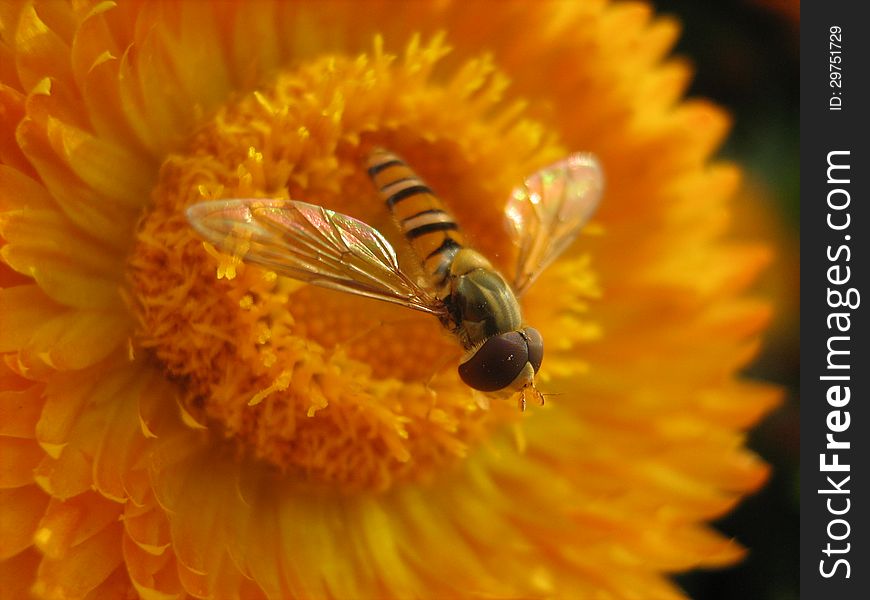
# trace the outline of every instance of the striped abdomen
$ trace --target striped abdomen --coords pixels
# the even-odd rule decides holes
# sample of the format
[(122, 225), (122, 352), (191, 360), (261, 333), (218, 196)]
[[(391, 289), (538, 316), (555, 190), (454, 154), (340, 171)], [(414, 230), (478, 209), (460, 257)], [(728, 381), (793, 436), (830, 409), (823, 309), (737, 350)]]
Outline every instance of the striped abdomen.
[(375, 149), (368, 158), (368, 172), (381, 196), (387, 205), (423, 266), (426, 273), (433, 277), (434, 283), (439, 285), (445, 282), (453, 256), (465, 245), (465, 241), (454, 218), (435, 194), (411, 169), (408, 165), (394, 154), (382, 149)]

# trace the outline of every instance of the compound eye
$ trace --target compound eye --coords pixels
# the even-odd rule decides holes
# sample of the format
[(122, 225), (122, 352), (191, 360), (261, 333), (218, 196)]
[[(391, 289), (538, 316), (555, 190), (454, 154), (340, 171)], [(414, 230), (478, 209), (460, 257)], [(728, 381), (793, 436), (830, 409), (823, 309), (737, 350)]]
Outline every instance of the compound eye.
[(544, 350), (542, 336), (536, 329), (530, 327), (526, 327), (523, 332), (525, 335), (528, 347), (528, 360), (532, 365), (535, 373), (538, 372), (542, 363)]
[(529, 359), (528, 349), (526, 340), (520, 332), (509, 332), (488, 338), (479, 349), (467, 360), (459, 366), (459, 375), (466, 384), (475, 389), (486, 392), (501, 390), (513, 382), (524, 368)]

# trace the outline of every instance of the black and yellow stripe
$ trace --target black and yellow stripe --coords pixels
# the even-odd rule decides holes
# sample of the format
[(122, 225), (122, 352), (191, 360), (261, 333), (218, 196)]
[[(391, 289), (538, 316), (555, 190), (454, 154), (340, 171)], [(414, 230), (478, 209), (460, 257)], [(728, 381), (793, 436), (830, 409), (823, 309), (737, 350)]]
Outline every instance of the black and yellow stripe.
[(427, 272), (438, 282), (443, 282), (456, 252), (465, 245), (464, 238), (454, 218), (436, 195), (412, 170), (407, 164), (394, 154), (382, 149), (376, 149), (369, 156), (367, 165), (369, 174), (384, 201)]

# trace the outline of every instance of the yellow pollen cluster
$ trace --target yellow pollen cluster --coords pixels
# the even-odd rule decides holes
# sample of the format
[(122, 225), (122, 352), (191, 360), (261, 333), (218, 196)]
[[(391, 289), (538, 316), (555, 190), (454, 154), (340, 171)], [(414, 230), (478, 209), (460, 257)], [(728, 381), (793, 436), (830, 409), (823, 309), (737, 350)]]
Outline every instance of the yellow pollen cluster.
[[(410, 269), (414, 262), (361, 166), (367, 149), (378, 143), (399, 153), (443, 196), (476, 246), (504, 268), (514, 256), (502, 226), (503, 203), (510, 190), (527, 172), (564, 152), (500, 98), (506, 81), (487, 60), (471, 61), (449, 81), (434, 84), (430, 72), (445, 50), (437, 40), (427, 47), (413, 41), (402, 61), (382, 53), (377, 43), (373, 56), (324, 58), (280, 74), (271, 85), (226, 106), (192, 137), (186, 153), (170, 156), (163, 164), (151, 206), (142, 220), (130, 266), (135, 309), (139, 319), (138, 344), (149, 349), (184, 391), (184, 408), (192, 420), (237, 443), (240, 450), (306, 477), (351, 489), (384, 489), (397, 479), (418, 479), (462, 456), (495, 425), (519, 419), (512, 401), (485, 410), (454, 372), (462, 351), (434, 318), (399, 307), (302, 284), (223, 256), (196, 237), (182, 213), (193, 202), (218, 198), (271, 197), (299, 199), (349, 214), (375, 226), (391, 240)], [(513, 151), (509, 159), (502, 152), (506, 139)], [(563, 331), (561, 344), (570, 344), (572, 333)], [(588, 337), (578, 327), (574, 337)], [(565, 311), (574, 299), (566, 295)]]

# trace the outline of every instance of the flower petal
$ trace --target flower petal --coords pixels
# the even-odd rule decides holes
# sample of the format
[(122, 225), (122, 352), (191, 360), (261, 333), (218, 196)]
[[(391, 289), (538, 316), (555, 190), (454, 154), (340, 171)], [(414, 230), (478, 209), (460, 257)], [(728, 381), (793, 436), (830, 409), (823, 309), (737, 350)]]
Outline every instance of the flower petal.
[(57, 79), (70, 89), (74, 86), (69, 60), (69, 46), (40, 18), (33, 3), (27, 3), (22, 7), (15, 33), (16, 57), (16, 66), (21, 83), (28, 89), (34, 86), (46, 76), (51, 76)]
[(71, 547), (62, 559), (54, 560), (45, 557), (39, 567), (34, 591), (41, 596), (78, 598), (83, 596), (104, 582), (121, 562), (122, 556), (120, 551), (122, 528), (120, 523), (114, 522), (79, 544)]
[[(191, 103), (186, 107), (189, 111), (197, 103), (202, 111), (224, 100), (230, 92), (230, 79), (227, 68), (228, 62), (224, 47), (223, 38), (219, 31), (215, 11), (212, 7), (195, 2), (182, 4), (179, 9), (177, 34), (168, 28), (160, 29), (165, 35), (153, 49), (156, 54), (165, 54), (167, 62), (171, 63), (170, 71), (176, 75), (185, 93), (179, 97)], [(148, 90), (153, 87), (143, 85), (143, 89)], [(173, 90), (173, 94), (178, 94), (180, 90)], [(189, 117), (185, 122), (194, 122)]]
[(120, 58), (109, 55), (103, 55), (92, 65), (87, 74), (82, 87), (83, 99), (92, 116), (94, 130), (100, 138), (110, 140), (117, 144), (126, 146), (138, 155), (149, 155), (148, 138), (140, 138), (137, 126), (129, 123), (129, 113), (125, 112), (120, 89)]
[(127, 538), (149, 554), (156, 556), (164, 554), (171, 544), (171, 540), (169, 532), (169, 524), (165, 515), (155, 503), (150, 502), (144, 507), (135, 507), (128, 503), (125, 507), (125, 512), (123, 521)]
[(41, 363), (57, 370), (73, 370), (85, 368), (98, 362), (107, 356), (128, 338), (130, 327), (129, 317), (111, 312), (95, 311), (68, 311), (55, 317), (38, 327), (28, 344), (21, 352), (21, 362), (29, 366), (37, 366)]
[(82, 600), (105, 600), (109, 599), (126, 600), (131, 599), (133, 593), (130, 578), (124, 565), (119, 565), (105, 580), (89, 592)]
[(168, 551), (158, 554), (150, 553), (132, 541), (128, 536), (123, 539), (123, 555), (132, 582), (140, 596), (146, 600), (174, 600), (188, 597), (181, 584), (178, 574), (178, 567), (172, 552)]
[(100, 61), (102, 55), (119, 56), (122, 50), (107, 18), (107, 13), (119, 13), (117, 5), (109, 1), (95, 2), (87, 8), (87, 12), (81, 16), (81, 20), (74, 32), (70, 51), (73, 72), (80, 89), (89, 72), (96, 62)]
[(7, 560), (0, 560), (0, 589), (11, 598), (31, 598), (30, 590), (41, 556), (35, 549), (30, 548)]
[(20, 487), (32, 483), (34, 479), (34, 470), (43, 458), (45, 454), (34, 441), (30, 440), (0, 436), (0, 489)]
[(161, 505), (172, 511), (168, 514), (174, 550), (179, 563), (179, 576), (186, 590), (193, 595), (203, 597), (213, 596), (217, 590), (216, 586), (222, 570), (235, 568), (230, 562), (226, 549), (226, 528), (224, 524), (235, 501), (235, 491), (231, 484), (234, 470), (231, 465), (222, 462), (217, 464), (206, 454), (193, 454), (188, 461), (174, 466), (172, 470), (177, 472), (166, 477), (173, 477), (181, 485), (170, 491), (168, 487), (162, 489), (167, 493), (160, 499)]
[(60, 312), (59, 308), (37, 285), (21, 285), (0, 290), (0, 352), (11, 352), (25, 347), (32, 338), (36, 329), (44, 323), (56, 317)]
[[(36, 427), (36, 439), (45, 447), (58, 449), (67, 443), (81, 411), (91, 397), (100, 379), (94, 370), (55, 373), (48, 381), (45, 390), (45, 403), (41, 417)], [(48, 450), (50, 455), (57, 459), (60, 453)]]
[(36, 169), (49, 192), (65, 214), (74, 224), (93, 238), (102, 242), (115, 249), (124, 249), (129, 243), (129, 231), (132, 227), (138, 211), (118, 203), (110, 201), (100, 196), (81, 181), (55, 152), (48, 139), (45, 126), (27, 116), (17, 127), (17, 138), (19, 146)]
[(122, 510), (122, 505), (113, 502), (91, 491), (66, 499), (67, 500), (52, 499), (39, 523), (34, 539), (36, 545), (49, 560), (59, 560), (65, 558), (75, 546), (87, 540), (118, 520)]
[(0, 213), (13, 210), (28, 209), (41, 212), (53, 210), (54, 205), (49, 194), (42, 185), (19, 171), (11, 168), (6, 165), (0, 165)]
[(117, 307), (120, 300), (118, 283), (89, 271), (74, 263), (68, 258), (34, 245), (24, 244), (4, 245), (0, 252), (0, 257), (11, 267), (21, 274), (32, 277), (49, 297), (58, 302), (67, 306), (86, 309)]
[[(233, 72), (238, 82), (236, 86), (245, 89), (250, 88), (278, 65), (281, 59), (280, 41), (275, 26), (279, 4), (270, 3), (261, 6), (261, 10), (238, 10), (228, 15), (233, 33), (231, 47)], [(251, 31), (261, 32), (258, 36), (249, 35)]]
[(18, 391), (0, 391), (0, 436), (4, 436), (25, 439), (34, 439), (35, 427), (40, 415), (43, 403), (41, 386), (34, 385), (24, 390)]
[[(42, 461), (37, 471), (37, 482), (54, 496), (64, 498), (79, 494), (95, 485), (95, 470), (103, 464), (97, 457), (111, 458), (100, 453), (107, 427), (111, 425), (118, 408), (117, 398), (127, 398), (126, 394), (144, 384), (137, 376), (142, 373), (136, 365), (107, 372), (97, 367), (92, 371), (61, 373), (50, 378), (46, 387), (46, 405), (36, 431), (39, 442), (53, 458)], [(127, 448), (116, 448), (120, 456), (126, 456), (131, 451)], [(103, 372), (103, 377), (95, 381), (93, 372)], [(139, 426), (137, 418), (134, 425)], [(135, 402), (135, 396), (129, 401)]]
[(11, 489), (0, 489), (0, 561), (4, 561), (24, 550), (32, 544), (34, 533), (49, 500), (48, 496), (34, 484)]
[(62, 449), (57, 459), (43, 455), (42, 459), (33, 471), (31, 476), (42, 489), (53, 497), (63, 499), (79, 495), (92, 489), (91, 464), (85, 454), (78, 447), (70, 446)]
[(102, 203), (115, 203), (134, 208), (140, 207), (148, 201), (153, 177), (156, 173), (157, 167), (150, 157), (131, 153), (123, 147), (90, 134), (58, 119), (48, 119), (46, 132), (60, 158), (66, 162), (74, 173), (91, 189)]
[(143, 456), (146, 439), (141, 426), (139, 409), (140, 397), (149, 382), (143, 375), (132, 381), (131, 385), (120, 390), (116, 399), (107, 407), (105, 420), (101, 431), (94, 432), (97, 442), (94, 458), (93, 475), (95, 489), (105, 496), (121, 502), (132, 495), (133, 488), (126, 481), (137, 470), (144, 471), (146, 465)]
[[(0, 210), (6, 210), (10, 199), (16, 201), (17, 206), (26, 205), (32, 201), (29, 194), (25, 195), (16, 194), (15, 180), (32, 179), (37, 174), (16, 142), (15, 127), (0, 127), (0, 174)], [(19, 123), (24, 117), (24, 97), (18, 92), (0, 83), (0, 111), (5, 112), (4, 118), (9, 125)], [(50, 202), (43, 190), (38, 193), (36, 200), (45, 199)]]

